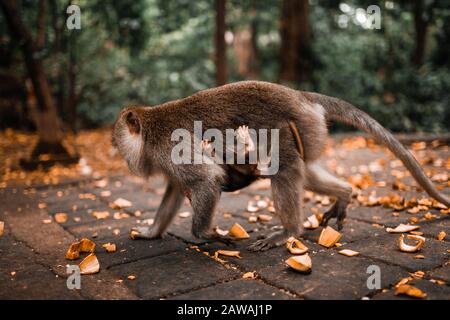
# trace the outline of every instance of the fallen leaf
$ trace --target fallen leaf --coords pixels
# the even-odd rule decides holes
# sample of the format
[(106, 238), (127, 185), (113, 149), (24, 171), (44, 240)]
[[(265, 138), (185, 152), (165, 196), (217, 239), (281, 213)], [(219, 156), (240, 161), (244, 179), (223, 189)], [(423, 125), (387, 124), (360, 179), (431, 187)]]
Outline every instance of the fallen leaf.
[(243, 274), (242, 278), (245, 279), (255, 279), (256, 277), (256, 272), (247, 272)]
[(133, 240), (137, 238), (136, 237), (139, 235), (139, 232), (135, 230), (131, 230), (130, 235), (130, 236)]
[(67, 222), (68, 218), (68, 215), (65, 213), (56, 213), (54, 217), (56, 222), (59, 223), (63, 223)]
[(414, 259), (425, 259), (425, 257), (426, 256), (422, 255), (418, 254), (420, 255), (416, 255), (415, 254)]
[(108, 243), (110, 242), (103, 244), (102, 246), (108, 253), (112, 253), (116, 251), (116, 245), (112, 243)]
[(93, 211), (92, 214), (95, 218), (100, 219), (105, 219), (109, 217), (110, 213), (107, 211)]
[(181, 218), (187, 218), (192, 214), (188, 211), (185, 211), (180, 213), (177, 215)]
[(85, 238), (84, 237), (81, 241), (80, 239), (80, 247), (79, 247), (80, 252), (92, 253), (95, 251), (96, 245), (94, 242), (89, 239)]
[(300, 255), (305, 253), (308, 251), (308, 247), (305, 246), (302, 242), (297, 239), (293, 237), (291, 237), (287, 240), (286, 245), (286, 246), (289, 252), (293, 254)]
[(322, 230), (318, 241), (319, 244), (325, 247), (330, 248), (334, 246), (336, 242), (338, 242), (342, 236), (342, 234), (338, 232), (329, 226), (328, 226)]
[(270, 215), (265, 214), (262, 214), (258, 215), (258, 220), (263, 221), (261, 222), (266, 222), (271, 221), (273, 217)]
[(236, 257), (240, 259), (241, 258), (240, 253), (240, 251), (222, 250), (217, 250), (214, 255), (215, 258), (218, 258), (220, 254), (221, 255), (231, 257)]
[(120, 229), (117, 229), (117, 228), (113, 230), (113, 235), (118, 236), (120, 235)]
[(134, 275), (129, 275), (127, 278), (132, 281), (136, 279), (136, 276)]
[(427, 294), (423, 292), (419, 289), (411, 285), (406, 284), (402, 284), (404, 285), (401, 285), (396, 288), (395, 295), (406, 295), (411, 297), (423, 299), (427, 297)]
[(424, 237), (416, 235), (412, 235), (410, 234), (406, 235), (406, 238), (417, 241), (416, 245), (411, 245), (405, 244), (404, 240), (405, 236), (404, 234), (401, 234), (399, 240), (399, 247), (401, 251), (410, 253), (418, 251), (422, 248), (424, 244), (426, 239)]
[(446, 236), (446, 232), (442, 231), (440, 231), (437, 237), (437, 238), (439, 241), (443, 241), (444, 240)]
[(413, 280), (413, 278), (411, 277), (407, 277), (402, 279), (395, 285), (396, 288), (400, 286), (408, 283), (408, 282)]
[(2, 221), (0, 221), (0, 238), (4, 233), (4, 222)]
[(102, 197), (110, 197), (112, 193), (110, 192), (112, 191), (106, 190), (102, 191), (100, 193), (101, 198)]
[(228, 230), (224, 230), (222, 229), (217, 226), (216, 225), (215, 232), (218, 234), (222, 236), (225, 236), (229, 234), (229, 231)]
[(230, 228), (229, 233), (229, 235), (235, 238), (240, 239), (245, 239), (250, 238), (250, 237), (246, 231), (240, 224), (236, 223)]
[(256, 223), (258, 219), (258, 218), (257, 216), (253, 216), (253, 215), (249, 217), (248, 220), (249, 223)]
[(359, 252), (348, 249), (344, 249), (339, 251), (337, 251), (341, 254), (346, 256), (351, 257), (359, 255)]
[(122, 198), (119, 198), (109, 205), (114, 209), (121, 209), (129, 207), (133, 206), (131, 202), (127, 200)]
[(316, 215), (314, 214), (308, 217), (307, 216), (307, 221), (304, 222), (303, 227), (307, 229), (315, 229), (319, 227), (320, 223)]
[(91, 252), (84, 260), (80, 262), (79, 266), (81, 274), (85, 275), (98, 273), (100, 269), (100, 265), (98, 260), (95, 254)]
[(95, 187), (98, 188), (103, 188), (107, 186), (108, 182), (108, 180), (106, 179), (100, 179), (102, 180), (97, 180), (94, 184)]
[(254, 200), (250, 200), (247, 205), (247, 211), (253, 213), (254, 213), (260, 210), (260, 209), (257, 205), (256, 201)]
[(113, 214), (113, 218), (117, 220), (128, 218), (130, 217), (130, 215), (126, 213), (122, 212), (116, 212)]
[(66, 253), (66, 259), (70, 260), (74, 260), (80, 257), (80, 249), (81, 245), (80, 242), (76, 242), (71, 244), (67, 252)]
[(42, 221), (44, 224), (48, 224), (52, 223), (52, 219), (50, 218), (48, 219), (43, 219)]
[(409, 225), (401, 224), (394, 228), (389, 228), (391, 227), (386, 228), (386, 231), (390, 233), (402, 233), (412, 231), (420, 228), (420, 226), (415, 226)]
[(312, 261), (308, 254), (303, 254), (305, 255), (293, 256), (291, 257), (285, 261), (286, 264), (293, 269), (297, 271), (306, 273), (307, 272), (311, 271), (312, 265)]

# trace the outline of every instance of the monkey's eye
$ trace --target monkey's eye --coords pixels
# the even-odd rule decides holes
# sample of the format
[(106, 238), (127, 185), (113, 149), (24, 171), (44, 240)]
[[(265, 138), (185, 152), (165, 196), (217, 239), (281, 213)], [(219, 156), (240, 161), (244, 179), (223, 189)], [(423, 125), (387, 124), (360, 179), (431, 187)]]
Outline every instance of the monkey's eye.
[(138, 117), (133, 111), (130, 111), (126, 116), (126, 122), (128, 127), (131, 134), (138, 134), (140, 131), (140, 125)]

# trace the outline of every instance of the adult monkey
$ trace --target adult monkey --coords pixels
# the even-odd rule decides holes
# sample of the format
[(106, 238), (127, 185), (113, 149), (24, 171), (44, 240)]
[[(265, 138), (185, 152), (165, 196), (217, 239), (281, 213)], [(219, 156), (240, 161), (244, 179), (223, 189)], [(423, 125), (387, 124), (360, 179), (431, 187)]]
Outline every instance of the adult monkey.
[[(274, 206), (284, 228), (250, 245), (249, 250), (257, 251), (281, 245), (291, 236), (301, 236), (304, 217), (302, 201), (303, 188), (334, 197), (336, 201), (332, 208), (324, 214), (323, 225), (327, 224), (330, 218), (337, 218), (338, 227), (342, 229), (347, 207), (351, 200), (352, 189), (350, 185), (330, 174), (317, 163), (327, 144), (327, 120), (338, 120), (356, 127), (370, 134), (379, 143), (384, 145), (401, 160), (419, 184), (429, 195), (448, 207), (450, 203), (449, 198), (439, 193), (410, 152), (388, 131), (368, 115), (345, 101), (315, 93), (297, 91), (280, 85), (255, 81), (244, 81), (201, 91), (189, 97), (152, 107), (130, 107), (122, 110), (113, 130), (112, 141), (127, 162), (131, 171), (141, 176), (147, 177), (154, 173), (162, 173), (169, 182), (152, 227), (137, 229), (140, 238), (150, 239), (162, 236), (182, 203), (184, 196), (188, 195), (194, 212), (192, 226), (193, 235), (200, 238), (214, 240), (223, 238), (212, 230), (212, 218), (222, 190), (232, 190), (246, 186), (257, 179), (258, 175), (244, 173), (235, 169), (237, 165), (203, 164), (174, 164), (171, 159), (171, 152), (176, 142), (170, 140), (173, 130), (184, 128), (193, 134), (193, 121), (202, 121), (203, 129), (216, 128), (222, 132), (245, 125), (256, 130), (263, 129), (279, 129), (279, 171), (270, 176)], [(298, 142), (291, 126), (293, 122), (300, 133), (303, 153), (299, 152)]]

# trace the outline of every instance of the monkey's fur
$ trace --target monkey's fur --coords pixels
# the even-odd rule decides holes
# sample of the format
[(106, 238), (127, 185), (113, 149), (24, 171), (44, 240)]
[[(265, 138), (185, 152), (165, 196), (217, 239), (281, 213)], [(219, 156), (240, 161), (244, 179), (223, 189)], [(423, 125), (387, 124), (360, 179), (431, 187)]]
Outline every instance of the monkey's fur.
[[(212, 230), (212, 219), (221, 192), (243, 188), (258, 178), (258, 175), (235, 169), (237, 165), (201, 164), (189, 164), (175, 165), (171, 160), (171, 149), (177, 142), (170, 141), (174, 129), (183, 128), (193, 133), (193, 121), (203, 121), (203, 130), (215, 127), (224, 133), (227, 128), (235, 129), (242, 125), (255, 129), (279, 129), (279, 171), (270, 177), (274, 206), (284, 228), (252, 244), (250, 250), (264, 250), (283, 244), (289, 236), (301, 237), (304, 217), (302, 199), (303, 189), (335, 197), (336, 201), (332, 208), (326, 212), (322, 224), (326, 225), (331, 218), (337, 218), (338, 228), (342, 229), (347, 207), (351, 200), (352, 187), (347, 183), (335, 177), (318, 165), (317, 161), (325, 149), (327, 141), (327, 120), (338, 120), (356, 127), (372, 135), (376, 141), (388, 147), (404, 164), (416, 180), (430, 196), (449, 207), (449, 198), (439, 193), (410, 152), (384, 128), (368, 115), (345, 101), (315, 93), (297, 91), (280, 85), (255, 81), (244, 81), (202, 91), (186, 98), (151, 107), (130, 107), (122, 110), (113, 130), (112, 141), (127, 162), (131, 171), (136, 174), (147, 177), (154, 173), (161, 173), (168, 179), (168, 185), (152, 227), (148, 228), (138, 228), (139, 237), (149, 239), (162, 236), (182, 203), (184, 196), (188, 195), (194, 212), (192, 226), (192, 235), (205, 239), (217, 239), (222, 238)], [(304, 159), (301, 158), (288, 121), (293, 121), (299, 130), (303, 142)]]

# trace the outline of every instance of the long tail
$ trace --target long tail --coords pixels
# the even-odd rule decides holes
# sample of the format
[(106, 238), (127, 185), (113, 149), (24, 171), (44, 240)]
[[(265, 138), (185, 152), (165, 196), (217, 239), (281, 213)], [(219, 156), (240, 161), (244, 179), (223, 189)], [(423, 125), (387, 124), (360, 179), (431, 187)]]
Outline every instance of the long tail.
[(450, 198), (440, 193), (434, 186), (432, 181), (428, 178), (418, 162), (410, 152), (385, 128), (367, 114), (349, 103), (339, 99), (315, 93), (304, 93), (307, 98), (312, 102), (322, 105), (326, 112), (325, 119), (336, 120), (353, 126), (370, 134), (377, 142), (386, 146), (395, 156), (399, 158), (422, 188), (433, 198), (450, 208)]

